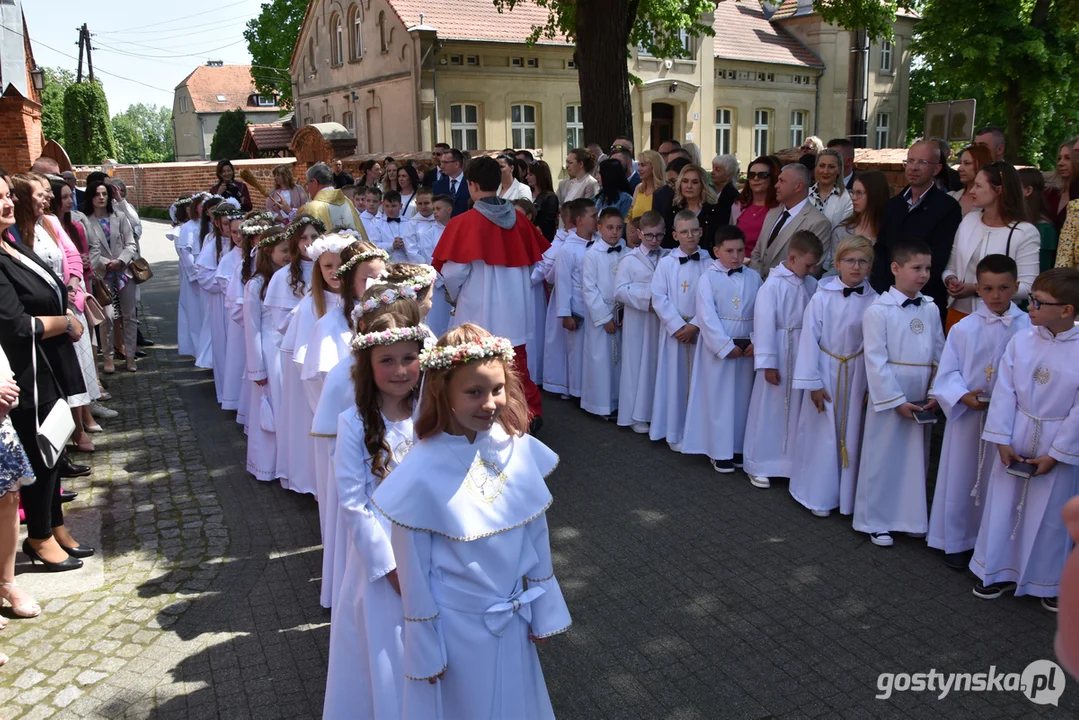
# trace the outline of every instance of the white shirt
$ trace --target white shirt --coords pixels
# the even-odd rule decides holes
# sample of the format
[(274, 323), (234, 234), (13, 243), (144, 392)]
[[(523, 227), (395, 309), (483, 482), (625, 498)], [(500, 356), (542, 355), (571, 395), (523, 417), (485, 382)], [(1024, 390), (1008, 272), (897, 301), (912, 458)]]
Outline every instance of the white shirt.
[(405, 239), (410, 233), (408, 220), (400, 217), (399, 222), (390, 222), (390, 218), (382, 218), (381, 220), (373, 222), (366, 226), (370, 240), (390, 254), (392, 262), (408, 262), (406, 248), (394, 249), (394, 242), (396, 238)]
[(535, 316), (534, 302), (535, 298), (531, 283), (531, 266), (516, 267), (491, 266), (479, 259), (467, 264), (445, 262), (441, 271), (446, 291), (456, 307), (449, 326), (456, 327), (467, 322), (478, 324), (494, 335), (508, 338), (515, 347), (533, 340)]
[[(1017, 263), (1019, 288), (1015, 296), (1015, 302), (1021, 302), (1028, 297), (1032, 283), (1039, 273), (1040, 234), (1035, 226), (1027, 222), (1014, 223), (1003, 227), (990, 227), (982, 223), (982, 210), (974, 210), (963, 218), (956, 233), (951, 255), (943, 273), (943, 279), (953, 276), (966, 283), (976, 283), (976, 266), (981, 259), (990, 254), (1008, 254)], [(959, 299), (949, 298), (949, 306), (960, 312), (968, 314), (983, 304), (976, 296)], [(1010, 247), (1008, 240), (1011, 234)]]

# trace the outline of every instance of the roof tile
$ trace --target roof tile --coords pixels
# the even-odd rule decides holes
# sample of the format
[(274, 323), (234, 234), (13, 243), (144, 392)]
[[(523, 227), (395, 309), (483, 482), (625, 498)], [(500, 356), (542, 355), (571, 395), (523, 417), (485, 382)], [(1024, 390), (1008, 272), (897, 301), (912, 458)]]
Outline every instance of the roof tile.
[(715, 31), (714, 44), (715, 57), (719, 58), (763, 62), (819, 68), (824, 68), (824, 63), (782, 27), (767, 20), (759, 4), (747, 2), (721, 2), (716, 7), (713, 27)]
[[(406, 28), (420, 23), (420, 12), (424, 14), (424, 24), (436, 28), (439, 38), (446, 39), (490, 42), (523, 43), (529, 36), (533, 27), (545, 25), (548, 18), (548, 11), (527, 0), (522, 0), (511, 10), (500, 14), (491, 0), (388, 0)], [(555, 45), (568, 45), (566, 38), (561, 36), (553, 40), (541, 37), (538, 44)]]
[[(201, 65), (176, 86), (177, 90), (186, 85), (191, 96), (195, 112), (203, 113), (212, 112), (222, 112), (238, 108), (266, 112), (280, 111), (278, 107), (266, 107), (249, 104), (249, 97), (257, 92), (252, 79), (250, 65), (225, 65), (217, 67)], [(225, 99), (220, 101), (219, 96)]]

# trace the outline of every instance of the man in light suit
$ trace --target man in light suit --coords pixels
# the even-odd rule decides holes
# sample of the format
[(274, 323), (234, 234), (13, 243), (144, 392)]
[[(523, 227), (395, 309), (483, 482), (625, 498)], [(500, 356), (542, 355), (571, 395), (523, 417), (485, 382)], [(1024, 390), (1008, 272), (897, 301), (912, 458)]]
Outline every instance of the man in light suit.
[(464, 160), (462, 153), (457, 149), (451, 149), (443, 152), (440, 163), (442, 174), (435, 182), (432, 188), (434, 195), (444, 194), (454, 197), (453, 218), (469, 210), (468, 204), (471, 198), (465, 179), (463, 170)]
[(832, 230), (831, 222), (808, 201), (808, 191), (813, 180), (810, 171), (800, 162), (783, 166), (776, 187), (776, 194), (779, 205), (768, 212), (763, 223), (761, 236), (752, 253), (750, 266), (765, 279), (769, 271), (787, 258), (790, 238), (797, 230), (807, 230), (812, 232), (824, 243), (830, 238)]

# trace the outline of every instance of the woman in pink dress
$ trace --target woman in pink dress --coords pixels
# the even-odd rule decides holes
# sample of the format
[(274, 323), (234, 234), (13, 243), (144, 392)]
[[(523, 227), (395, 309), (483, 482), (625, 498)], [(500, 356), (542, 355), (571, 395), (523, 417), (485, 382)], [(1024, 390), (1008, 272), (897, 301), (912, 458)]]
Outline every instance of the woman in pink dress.
[(758, 240), (766, 216), (769, 210), (777, 205), (776, 192), (777, 171), (768, 158), (762, 156), (752, 161), (746, 174), (747, 178), (739, 197), (732, 207), (730, 222), (742, 229), (746, 236), (746, 253), (747, 261)]

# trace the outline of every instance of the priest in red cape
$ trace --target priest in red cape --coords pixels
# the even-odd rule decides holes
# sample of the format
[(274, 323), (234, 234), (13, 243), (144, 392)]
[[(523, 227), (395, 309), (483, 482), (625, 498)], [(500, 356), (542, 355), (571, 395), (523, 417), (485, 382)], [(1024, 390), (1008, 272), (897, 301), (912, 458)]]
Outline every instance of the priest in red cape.
[(433, 266), (442, 274), (446, 292), (455, 309), (450, 328), (469, 322), (479, 325), (495, 335), (508, 338), (515, 348), (515, 366), (523, 384), (530, 412), (535, 419), (542, 416), (541, 394), (529, 374), (526, 346), (543, 327), (536, 328), (536, 295), (531, 283), (531, 271), (550, 244), (533, 224), (509, 202), (496, 196), (501, 182), (501, 168), (495, 159), (480, 156), (469, 163), (465, 176), (474, 205), (473, 209), (453, 218), (445, 229), (433, 253)]

